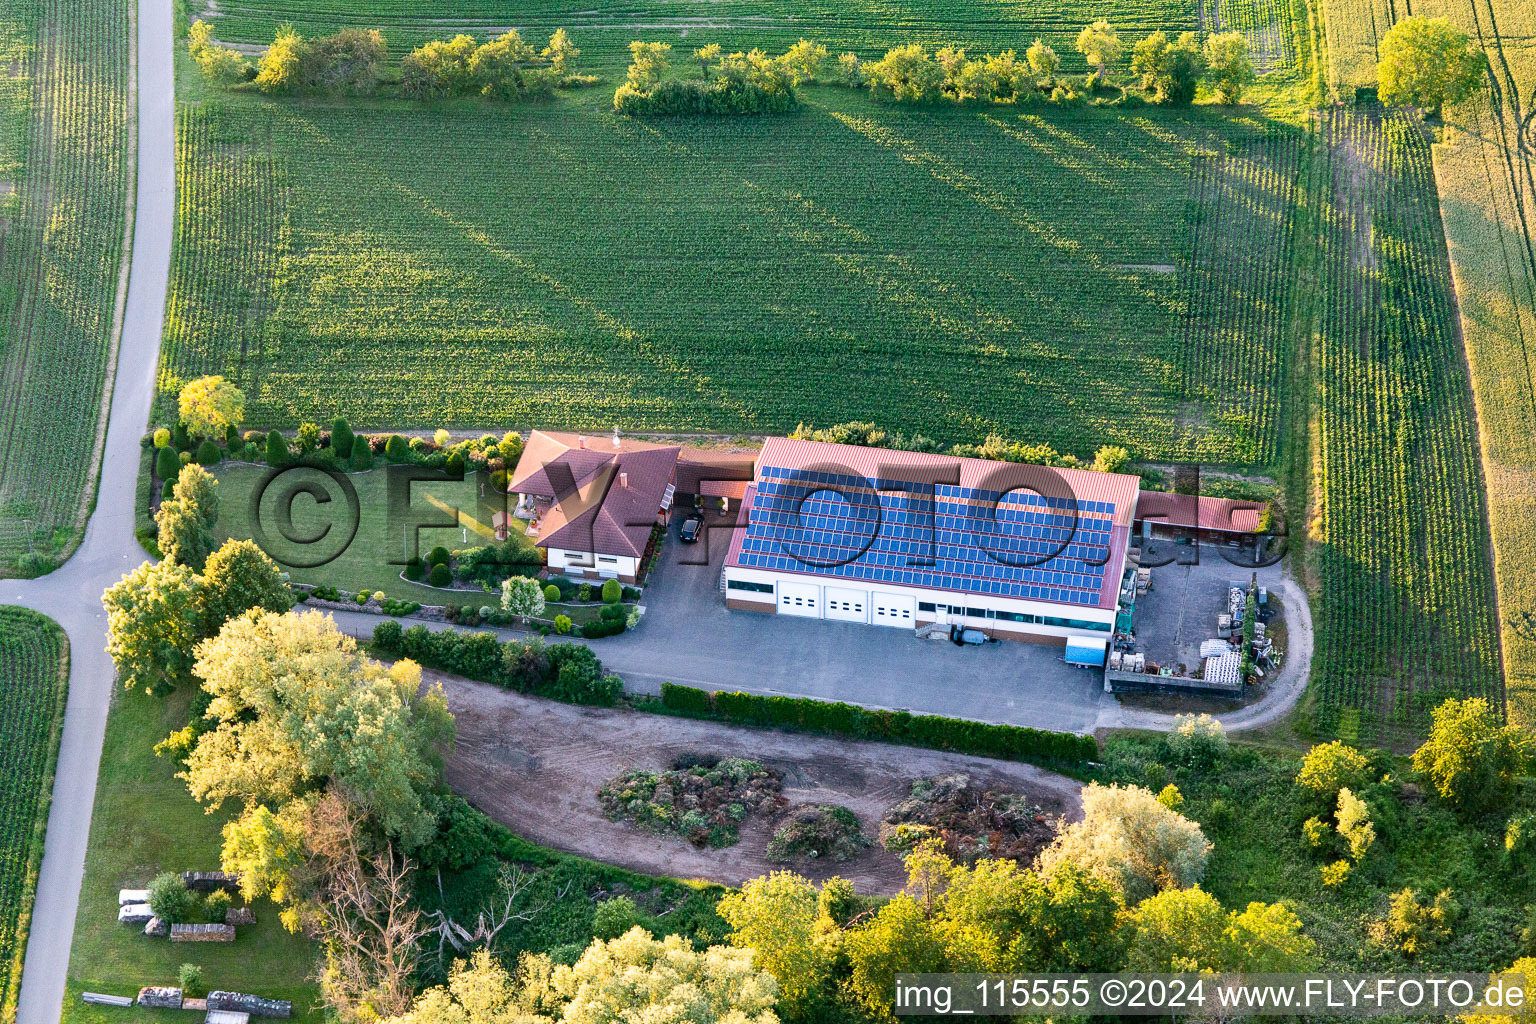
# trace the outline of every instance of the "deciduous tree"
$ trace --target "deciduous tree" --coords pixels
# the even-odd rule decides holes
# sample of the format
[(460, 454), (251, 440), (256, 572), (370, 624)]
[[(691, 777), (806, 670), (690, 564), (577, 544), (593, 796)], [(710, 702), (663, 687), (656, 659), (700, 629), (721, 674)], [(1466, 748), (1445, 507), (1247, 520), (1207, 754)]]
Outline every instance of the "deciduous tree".
[(1112, 67), (1119, 61), (1123, 53), (1123, 44), (1113, 26), (1106, 19), (1097, 19), (1091, 24), (1083, 28), (1076, 39), (1076, 48), (1090, 64), (1096, 65), (1098, 77), (1104, 78)]
[(1437, 111), (1445, 104), (1461, 102), (1482, 84), (1487, 66), (1486, 58), (1465, 34), (1443, 18), (1408, 16), (1397, 21), (1382, 39), (1379, 49), (1378, 92), (1382, 102), (1389, 105), (1411, 105)]
[(169, 560), (156, 564), (146, 562), (106, 590), (102, 600), (108, 614), (108, 651), (125, 686), (141, 687), (148, 692), (163, 693), (191, 680), (194, 646), (198, 639), (201, 619), (201, 582), (192, 569)]
[(179, 393), (179, 413), (192, 439), (224, 439), (231, 427), (238, 428), (243, 421), (245, 398), (241, 390), (221, 376), (213, 375), (200, 377), (186, 384)]
[(1508, 800), (1520, 776), (1530, 771), (1533, 755), (1532, 740), (1516, 726), (1501, 724), (1492, 706), (1482, 697), (1462, 700), (1449, 699), (1433, 710), (1430, 736), (1413, 754), (1412, 765), (1431, 782), (1437, 793), (1464, 814), (1476, 814), (1502, 805)]
[(1154, 795), (1142, 787), (1103, 786), (1092, 782), (1083, 792), (1084, 819), (1068, 825), (1040, 857), (1041, 870), (1050, 871), (1059, 865), (1070, 864), (1109, 880), (1122, 894), (1127, 904), (1132, 906), (1161, 889), (1190, 887), (1201, 880), (1211, 845), (1197, 824), (1158, 802)]
[(164, 559), (184, 565), (200, 573), (212, 551), (214, 533), (219, 515), (220, 503), (216, 492), (217, 480), (198, 464), (183, 466), (173, 489), (172, 497), (162, 504), (156, 515), (158, 530), (157, 543)]
[(1207, 80), (1220, 103), (1230, 105), (1240, 102), (1244, 90), (1256, 80), (1256, 73), (1250, 57), (1247, 39), (1241, 32), (1214, 33), (1205, 39), (1204, 57), (1207, 68)]

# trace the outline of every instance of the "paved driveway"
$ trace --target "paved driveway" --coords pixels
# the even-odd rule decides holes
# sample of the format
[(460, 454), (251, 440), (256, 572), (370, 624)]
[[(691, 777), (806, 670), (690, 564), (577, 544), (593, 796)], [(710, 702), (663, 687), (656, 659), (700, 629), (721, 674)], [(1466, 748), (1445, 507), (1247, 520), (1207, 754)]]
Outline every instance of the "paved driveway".
[[(718, 585), (729, 534), (713, 531), (707, 544), (685, 545), (678, 541), (674, 524), (660, 563), (645, 593), (646, 616), (636, 630), (592, 643), (607, 668), (623, 676), (632, 691), (657, 693), (666, 681), (701, 687), (846, 701), (864, 705), (1081, 733), (1095, 729), (1102, 705), (1115, 703), (1103, 690), (1101, 674), (1064, 665), (1059, 648), (1009, 642), (962, 648), (942, 640), (919, 640), (908, 630), (727, 610)], [(334, 617), (349, 632), (366, 636), (379, 619), (362, 613), (337, 612)], [(709, 565), (685, 563), (702, 560), (707, 549)]]

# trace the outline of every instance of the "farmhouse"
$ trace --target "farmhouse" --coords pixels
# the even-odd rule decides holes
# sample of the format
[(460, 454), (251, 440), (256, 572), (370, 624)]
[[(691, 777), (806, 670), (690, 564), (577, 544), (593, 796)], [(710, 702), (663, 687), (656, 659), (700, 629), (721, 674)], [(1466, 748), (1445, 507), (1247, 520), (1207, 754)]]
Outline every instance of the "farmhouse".
[(775, 438), (767, 441), (745, 493), (722, 575), (729, 608), (909, 628), (932, 623), (971, 626), (996, 637), (1059, 645), (1076, 636), (1106, 645), (1115, 625), (1139, 489), (1137, 476), (1003, 463), (984, 460)]
[(727, 500), (741, 497), (751, 475), (751, 457), (743, 454), (691, 449), (621, 437), (616, 429), (611, 437), (533, 430), (507, 488), (520, 496), (519, 514), (533, 520), (530, 533), (545, 552), (549, 571), (575, 578), (614, 579), (635, 583), (656, 528), (663, 525), (676, 493)]

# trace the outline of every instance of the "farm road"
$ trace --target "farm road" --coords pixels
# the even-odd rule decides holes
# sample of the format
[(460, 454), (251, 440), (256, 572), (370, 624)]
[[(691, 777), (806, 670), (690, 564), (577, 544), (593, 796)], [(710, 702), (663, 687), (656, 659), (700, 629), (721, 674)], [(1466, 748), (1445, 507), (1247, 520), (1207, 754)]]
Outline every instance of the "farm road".
[(1081, 817), (1080, 782), (1031, 765), (879, 743), (851, 741), (620, 710), (576, 707), (438, 673), (426, 673), (427, 681), (442, 683), (458, 725), (458, 740), (446, 770), (451, 786), (490, 816), (536, 842), (644, 873), (702, 878), (733, 885), (785, 867), (822, 881), (836, 873), (855, 882), (862, 893), (894, 894), (907, 880), (901, 859), (876, 844), (848, 862), (777, 864), (765, 859), (765, 846), (778, 822), (751, 818), (740, 827), (741, 842), (724, 850), (697, 849), (686, 842), (606, 819), (597, 804), (597, 790), (624, 769), (665, 769), (682, 755), (739, 756), (762, 761), (782, 774), (784, 795), (792, 804), (827, 803), (849, 807), (861, 820), (872, 839), (886, 810), (907, 796), (912, 779), (962, 771), (983, 787), (1026, 793), (1044, 810), (1073, 819)]
[(65, 629), (70, 640), (71, 674), (64, 728), (19, 997), (17, 1024), (50, 1024), (60, 1017), (107, 714), (116, 672), (104, 648), (106, 622), (99, 595), (109, 584), (145, 559), (133, 533), (139, 445), (151, 407), (165, 304), (174, 222), (174, 98), (171, 0), (139, 0), (136, 43), (137, 187), (131, 267), (124, 323), (118, 348), (108, 429), (96, 502), (81, 545), (65, 566), (49, 576), (30, 581), (0, 580), (0, 602), (30, 607), (51, 617)]

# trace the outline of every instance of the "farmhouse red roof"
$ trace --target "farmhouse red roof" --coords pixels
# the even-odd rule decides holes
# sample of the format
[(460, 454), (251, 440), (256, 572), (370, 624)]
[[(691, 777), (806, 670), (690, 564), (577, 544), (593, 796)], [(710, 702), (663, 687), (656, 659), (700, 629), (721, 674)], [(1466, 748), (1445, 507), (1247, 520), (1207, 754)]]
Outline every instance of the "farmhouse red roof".
[[(581, 435), (536, 431), (531, 434), (508, 489), (514, 492), (540, 495), (557, 499), (540, 523), (539, 546), (595, 553), (641, 557), (667, 488), (672, 481), (679, 447), (624, 440), (615, 449), (610, 438), (598, 438), (601, 447), (588, 438), (584, 449), (581, 445)], [(563, 487), (556, 486), (564, 474), (553, 466), (563, 466), (571, 475)]]
[(1156, 525), (1230, 533), (1255, 533), (1258, 529), (1263, 503), (1222, 498), (1151, 491), (1142, 491), (1137, 505), (1136, 516), (1137, 520), (1150, 520)]

